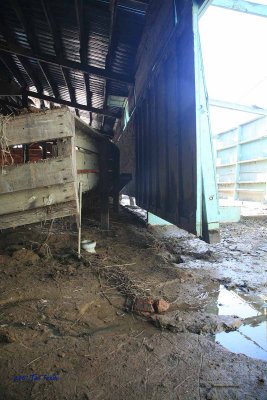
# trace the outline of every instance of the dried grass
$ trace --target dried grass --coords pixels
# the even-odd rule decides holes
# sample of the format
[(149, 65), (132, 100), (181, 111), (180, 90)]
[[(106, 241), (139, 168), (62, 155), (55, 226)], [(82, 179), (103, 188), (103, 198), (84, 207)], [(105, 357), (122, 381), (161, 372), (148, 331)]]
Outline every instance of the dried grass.
[(8, 143), (8, 139), (6, 135), (6, 127), (8, 123), (11, 119), (12, 118), (12, 114), (9, 115), (5, 116), (4, 115), (0, 115), (0, 143), (1, 159), (2, 173), (3, 173), (5, 164), (6, 165), (10, 165), (14, 164), (14, 161), (10, 151)]

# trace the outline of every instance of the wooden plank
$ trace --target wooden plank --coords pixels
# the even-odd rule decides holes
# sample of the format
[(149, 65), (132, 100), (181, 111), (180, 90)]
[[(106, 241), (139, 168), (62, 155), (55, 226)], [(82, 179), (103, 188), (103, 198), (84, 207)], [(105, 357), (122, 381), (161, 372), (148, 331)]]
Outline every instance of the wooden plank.
[(95, 188), (99, 182), (99, 174), (93, 173), (87, 173), (83, 174), (79, 174), (78, 177), (78, 181), (83, 183), (82, 188), (83, 192), (86, 192)]
[(34, 209), (45, 206), (49, 206), (53, 204), (57, 204), (67, 202), (75, 199), (75, 193), (74, 182), (63, 185), (55, 185), (47, 187), (38, 188), (11, 193), (1, 194), (0, 199), (0, 215), (10, 214), (11, 213)]
[(109, 172), (108, 174), (109, 166), (109, 151), (107, 142), (103, 142), (100, 154), (100, 197), (101, 219), (101, 229), (108, 231), (109, 229), (109, 184), (110, 186), (109, 177)]
[(73, 138), (71, 137), (67, 137), (69, 138), (58, 139), (57, 142), (57, 156), (62, 157), (66, 157), (72, 155), (73, 148), (72, 150), (73, 142)]
[(77, 170), (81, 170), (88, 169), (95, 170), (99, 171), (99, 160), (97, 155), (95, 154), (89, 154), (85, 152), (77, 151), (76, 152), (76, 162)]
[(74, 136), (74, 117), (68, 109), (60, 109), (58, 110), (52, 110), (35, 113), (28, 113), (11, 119), (6, 126), (6, 134), (9, 146), (20, 144), (26, 144), (42, 141), (52, 140), (59, 138)]
[(75, 129), (75, 146), (92, 152), (98, 154), (99, 152), (99, 150), (96, 142), (94, 138), (90, 136), (89, 130), (88, 134), (87, 134), (79, 129)]
[(37, 208), (35, 209), (22, 212), (18, 212), (4, 215), (0, 216), (0, 229), (5, 229), (18, 226), (49, 220), (56, 218), (60, 218), (68, 216), (75, 215), (78, 213), (76, 201), (67, 202), (50, 206)]
[(83, 182), (83, 192), (85, 192), (95, 188), (99, 181), (99, 162), (98, 155), (94, 153), (89, 155), (88, 153), (76, 150), (76, 163), (78, 174), (77, 178), (79, 182)]
[(75, 180), (75, 172), (73, 168), (73, 161), (72, 157), (59, 157), (52, 159), (44, 160), (33, 163), (24, 164), (8, 166), (3, 169), (4, 173), (0, 174), (0, 194), (18, 191), (59, 184), (65, 184)]

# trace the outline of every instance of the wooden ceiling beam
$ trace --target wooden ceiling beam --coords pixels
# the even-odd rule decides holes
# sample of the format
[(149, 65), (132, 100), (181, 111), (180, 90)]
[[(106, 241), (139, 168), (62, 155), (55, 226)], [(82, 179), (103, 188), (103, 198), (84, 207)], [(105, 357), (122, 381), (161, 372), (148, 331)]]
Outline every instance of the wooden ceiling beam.
[(50, 75), (50, 73), (48, 69), (47, 64), (41, 62), (40, 61), (39, 66), (46, 80), (52, 91), (54, 96), (56, 97), (60, 97), (59, 91), (57, 86), (58, 85), (54, 84), (53, 80)]
[(90, 111), (94, 113), (108, 116), (116, 118), (120, 118), (122, 114), (118, 113), (113, 113), (103, 109), (93, 108), (95, 107), (89, 107), (85, 105), (74, 102), (68, 101), (62, 99), (56, 98), (42, 94), (36, 92), (26, 91), (27, 96), (30, 97), (38, 98), (39, 99), (44, 100), (58, 104), (65, 105), (73, 108), (76, 109), (76, 108), (80, 110)]
[(0, 97), (0, 104), (4, 106), (6, 106), (16, 109), (21, 109), (23, 108), (22, 105), (10, 100), (3, 97)]
[(11, 55), (10, 54), (2, 53), (0, 51), (0, 59), (5, 67), (9, 72), (17, 81), (22, 88), (27, 88), (28, 86), (27, 82), (26, 81), (21, 72), (14, 61)]
[[(68, 90), (70, 99), (72, 103), (77, 103), (76, 98), (75, 91), (72, 85), (69, 73), (69, 71), (64, 68), (62, 68), (62, 72), (64, 77), (65, 83), (66, 81), (66, 86)], [(79, 116), (79, 110), (77, 107), (75, 110), (77, 116)]]
[[(109, 41), (108, 52), (106, 58), (106, 63), (105, 65), (106, 69), (111, 69), (112, 60), (115, 44), (115, 40), (114, 38), (115, 34), (116, 17), (118, 0), (110, 0), (110, 28)], [(109, 89), (108, 85), (108, 81), (106, 80), (105, 86), (104, 103), (104, 108), (108, 107), (107, 106), (108, 93)], [(103, 128), (105, 121), (105, 117), (103, 117), (102, 126)]]
[[(18, 0), (9, 0), (23, 29), (24, 29), (27, 39), (33, 52), (38, 52), (40, 48), (38, 39), (34, 31), (34, 28), (31, 22), (31, 18), (27, 18)], [(21, 56), (18, 56), (18, 58), (27, 74), (28, 74), (38, 92), (42, 93), (44, 89), (41, 81), (29, 61)], [(37, 61), (38, 65), (42, 72), (44, 71), (42, 67), (41, 62)], [(46, 75), (44, 75), (50, 87), (51, 89), (51, 85)]]
[[(75, 5), (77, 24), (79, 33), (80, 47), (80, 60), (82, 64), (87, 65), (88, 63), (88, 41), (89, 37), (88, 26), (85, 21), (84, 14), (84, 4), (83, 0), (75, 0)], [(92, 106), (91, 99), (92, 95), (90, 89), (90, 85), (89, 78), (88, 74), (84, 73), (84, 83), (86, 92), (86, 96), (87, 106), (90, 107)], [(89, 118), (91, 123), (92, 116), (91, 113)]]
[(75, 61), (71, 61), (66, 59), (61, 59), (57, 56), (46, 55), (42, 54), (34, 54), (27, 49), (21, 48), (20, 46), (8, 43), (8, 47), (0, 46), (0, 51), (22, 56), (28, 58), (37, 60), (46, 63), (51, 64), (85, 73), (97, 76), (109, 80), (129, 84), (135, 83), (133, 77), (112, 72), (105, 69), (100, 68), (86, 65)]

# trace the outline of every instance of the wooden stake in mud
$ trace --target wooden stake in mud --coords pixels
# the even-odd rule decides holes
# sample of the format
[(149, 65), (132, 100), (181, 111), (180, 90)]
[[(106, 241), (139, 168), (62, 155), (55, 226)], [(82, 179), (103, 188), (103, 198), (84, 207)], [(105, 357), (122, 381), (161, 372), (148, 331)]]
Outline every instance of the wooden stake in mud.
[(81, 221), (82, 203), (82, 182), (79, 182), (79, 219), (78, 236), (78, 257), (80, 260), (81, 256)]

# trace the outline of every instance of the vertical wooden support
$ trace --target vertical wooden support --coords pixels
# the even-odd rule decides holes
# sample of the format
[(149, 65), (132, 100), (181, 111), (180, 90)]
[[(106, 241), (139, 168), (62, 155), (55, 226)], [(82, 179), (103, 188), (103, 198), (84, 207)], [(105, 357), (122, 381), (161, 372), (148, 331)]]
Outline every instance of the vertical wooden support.
[(29, 160), (29, 146), (30, 145), (26, 144), (24, 145), (23, 146), (23, 162), (25, 163), (29, 162), (30, 158)]
[(78, 257), (80, 260), (81, 254), (81, 223), (82, 205), (82, 182), (79, 182), (79, 218), (78, 235)]
[(198, 27), (199, 11), (199, 7), (195, 1), (193, 4), (194, 32), (195, 69), (196, 89), (196, 105), (197, 139), (197, 211), (196, 220), (197, 234), (209, 243), (219, 242), (219, 211), (218, 194), (212, 138), (209, 116), (208, 97), (207, 93), (201, 47)]
[(47, 157), (47, 143), (45, 143), (47, 142), (43, 143), (42, 150), (43, 150), (43, 154), (42, 155), (43, 159), (46, 159)]
[(113, 191), (113, 208), (116, 213), (120, 212), (119, 211), (119, 198), (120, 186), (119, 188), (120, 182), (120, 158), (119, 149), (115, 147), (113, 149), (113, 180), (114, 184)]
[(109, 230), (109, 170), (109, 143), (105, 141), (102, 141), (100, 149), (100, 196), (101, 218), (101, 229), (107, 231)]
[(24, 108), (28, 108), (28, 96), (26, 92), (26, 91), (25, 87), (22, 91), (22, 104)]

